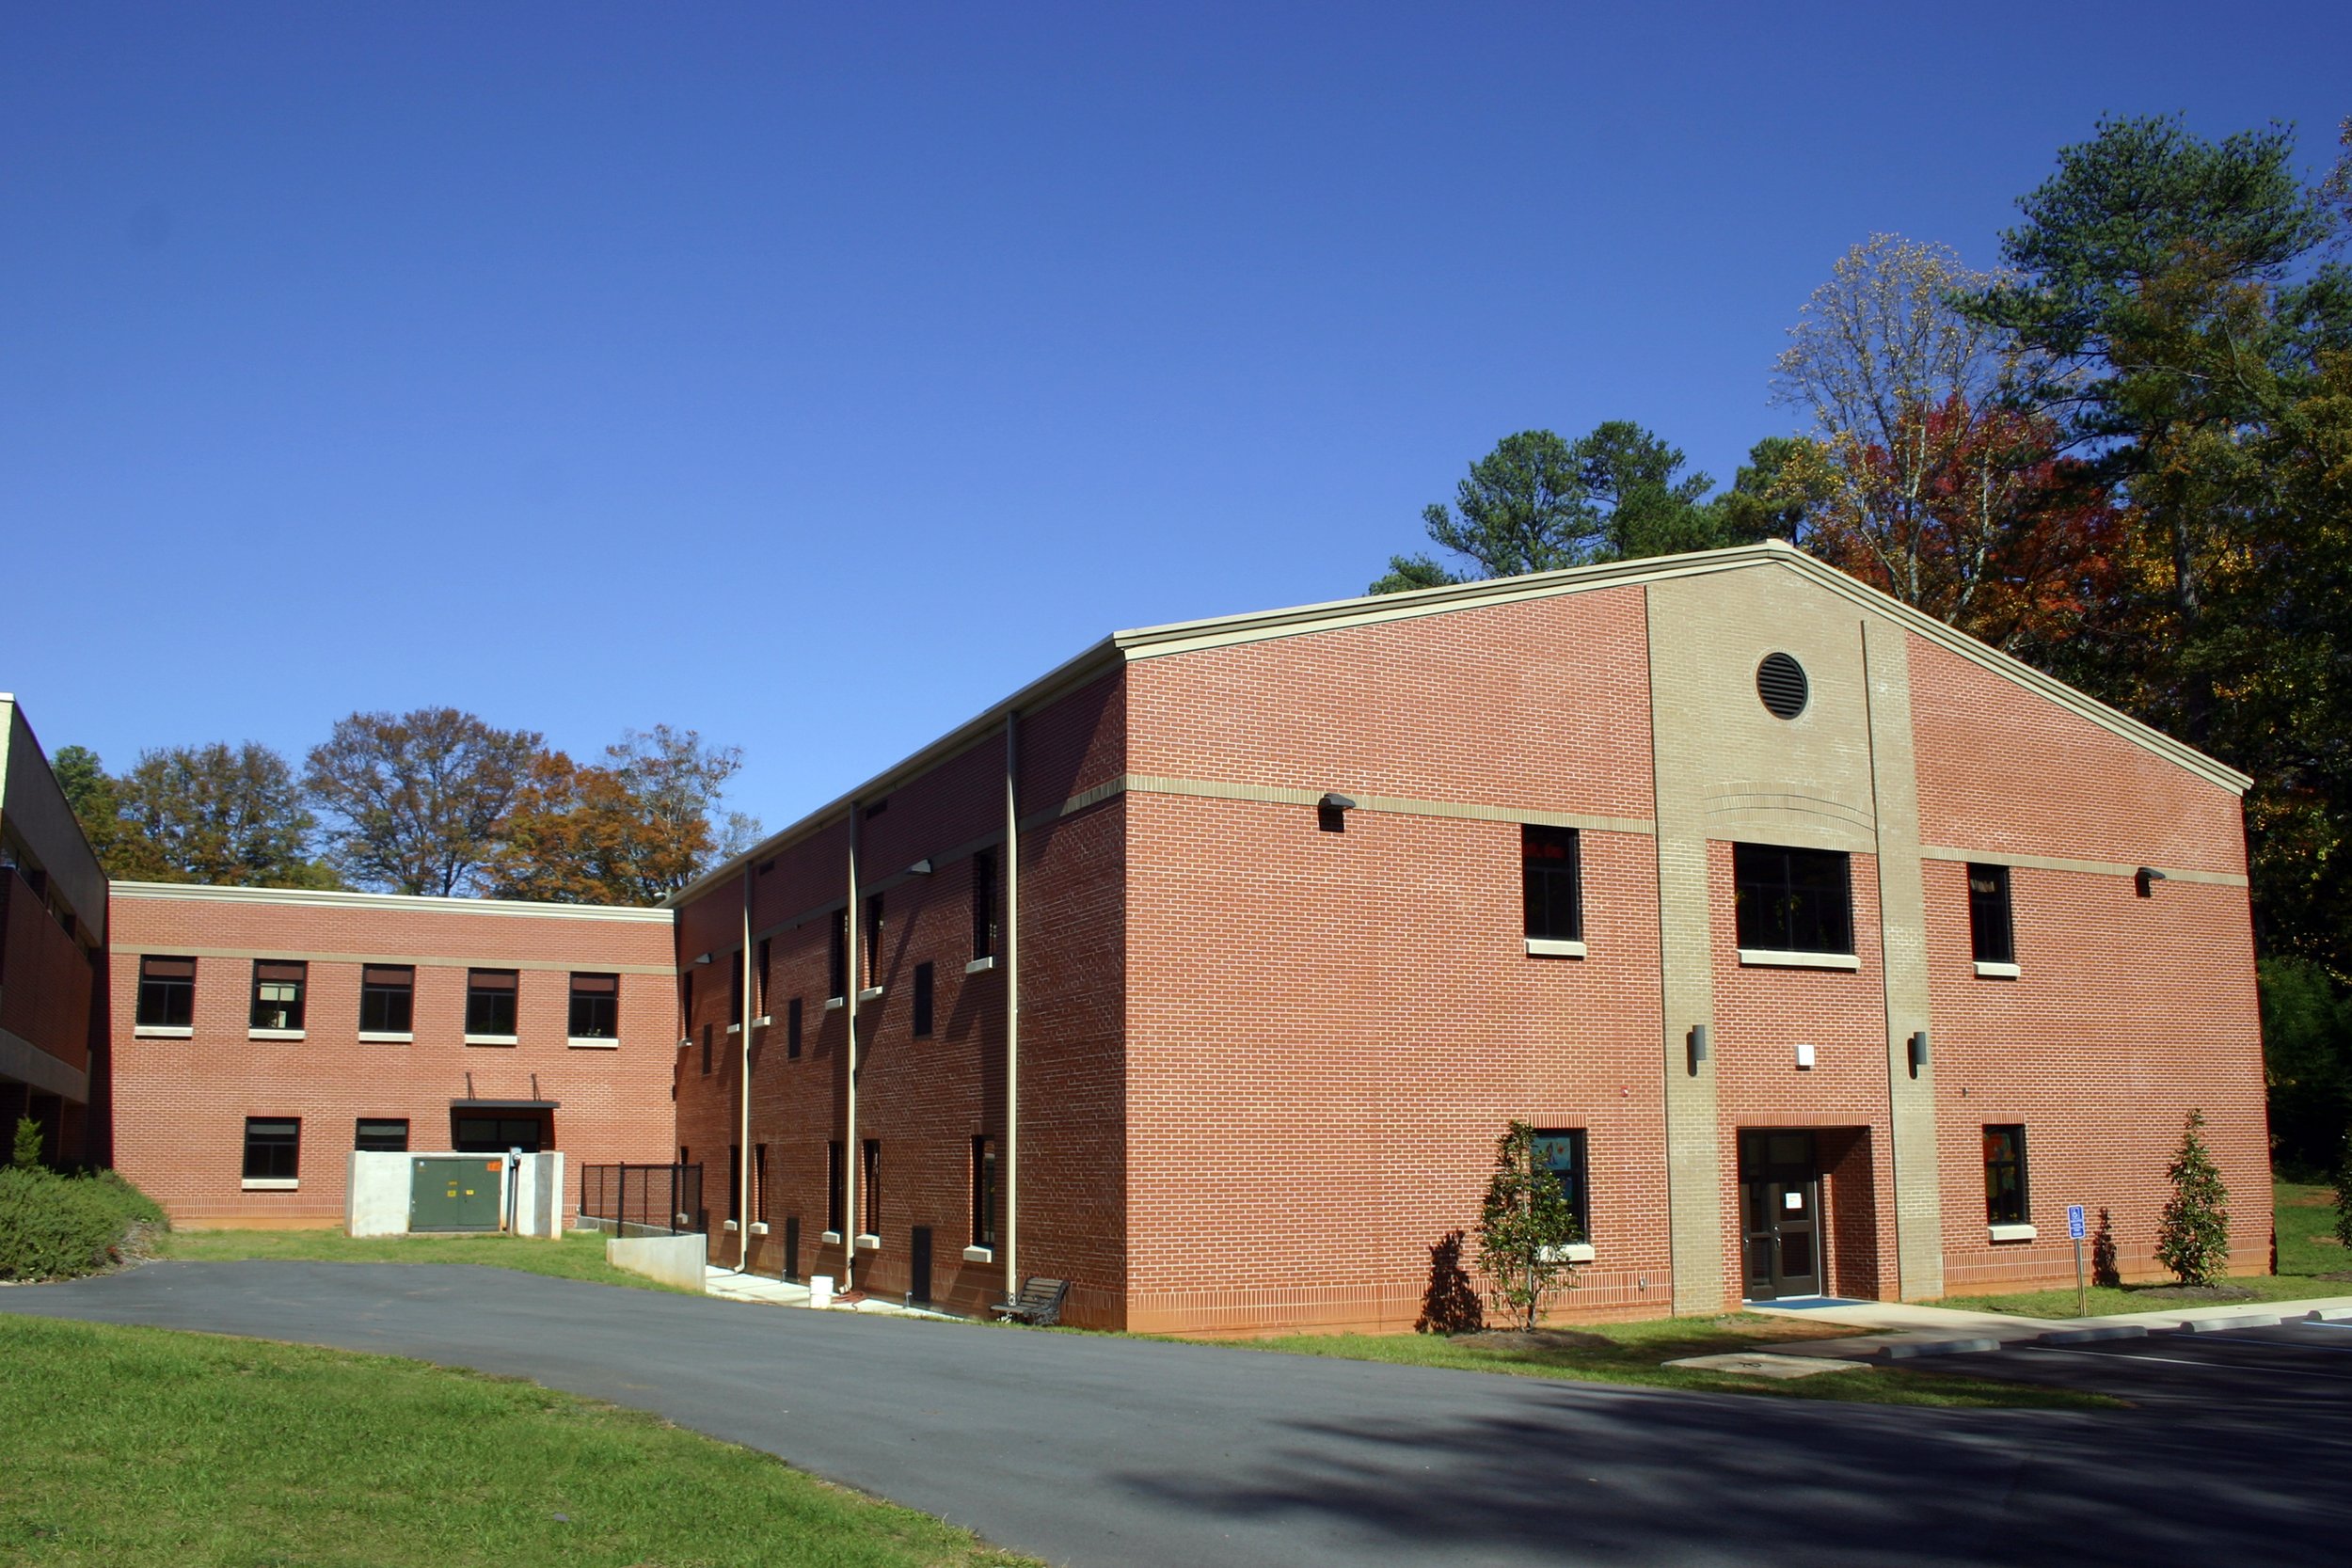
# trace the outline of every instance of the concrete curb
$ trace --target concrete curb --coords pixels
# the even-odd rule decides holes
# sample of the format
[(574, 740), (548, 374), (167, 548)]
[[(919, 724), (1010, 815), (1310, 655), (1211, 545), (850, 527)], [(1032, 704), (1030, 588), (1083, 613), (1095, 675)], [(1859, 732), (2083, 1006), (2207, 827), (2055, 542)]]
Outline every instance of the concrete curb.
[(1943, 1354), (1974, 1354), (2036, 1347), (2060, 1347), (2146, 1337), (2152, 1334), (2193, 1334), (2271, 1327), (2308, 1323), (2352, 1323), (2352, 1308), (2329, 1308), (2292, 1314), (2250, 1313), (2155, 1324), (2135, 1323), (2096, 1324), (2050, 1331), (2006, 1339), (1979, 1337), (1899, 1342), (1883, 1346), (1874, 1354), (1883, 1360), (1897, 1360)]
[(1989, 1338), (1964, 1338), (1900, 1342), (1884, 1346), (1878, 1354), (1884, 1359), (1896, 1360), (1932, 1355), (1964, 1354), (1996, 1351), (2003, 1348), (2003, 1341)]
[(2150, 1331), (2144, 1324), (2120, 1324), (2061, 1330), (2042, 1334), (2024, 1343), (2060, 1346), (2145, 1337)]
[(2247, 1328), (2278, 1326), (2303, 1320), (2301, 1316), (2287, 1316), (2253, 1313), (2183, 1322), (2178, 1331), (2192, 1333), (2207, 1333)]

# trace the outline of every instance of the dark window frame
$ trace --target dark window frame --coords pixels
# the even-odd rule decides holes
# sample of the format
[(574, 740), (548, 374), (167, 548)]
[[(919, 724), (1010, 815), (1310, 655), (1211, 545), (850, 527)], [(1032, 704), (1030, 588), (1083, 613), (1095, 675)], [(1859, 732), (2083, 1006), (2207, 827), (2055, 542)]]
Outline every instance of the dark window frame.
[[(307, 960), (254, 959), (248, 1028), (259, 1030), (304, 1031), (307, 998)], [(264, 1001), (262, 987), (290, 985), (294, 988), (291, 1003), (273, 999)], [(280, 973), (265, 975), (270, 969)]]
[(848, 948), (850, 911), (846, 904), (836, 912), (829, 936), (828, 959), (828, 1000), (840, 1000), (846, 997), (849, 974)]
[(243, 1163), (244, 1180), (298, 1180), (301, 1117), (248, 1117), (245, 1118)]
[(883, 958), (882, 954), (887, 929), (884, 894), (873, 893), (866, 898), (864, 911), (861, 974), (863, 987), (869, 990), (882, 984)]
[[(193, 1005), (199, 964), (195, 958), (157, 955), (141, 957), (135, 1016), (135, 1026), (160, 1028), (193, 1028)], [(172, 972), (167, 966), (185, 965), (185, 974)]]
[[(362, 965), (358, 1031), (363, 1034), (410, 1034), (414, 1029), (415, 968), (411, 965)], [(400, 979), (374, 978), (398, 975)]]
[(2025, 1124), (1983, 1124), (1981, 1128), (1987, 1225), (2022, 1225), (2030, 1223), (2026, 1129)]
[(803, 1053), (803, 1006), (802, 998), (795, 996), (787, 1000), (786, 1028), (786, 1054), (787, 1059), (799, 1059)]
[(998, 860), (994, 849), (980, 849), (971, 857), (971, 957), (974, 961), (997, 956), (1000, 935), (998, 911)]
[(935, 1020), (935, 968), (932, 962), (927, 961), (914, 965), (911, 1014), (911, 1031), (914, 1037), (928, 1037), (933, 1034)]
[(880, 1169), (882, 1140), (878, 1138), (862, 1139), (858, 1206), (863, 1225), (858, 1234), (878, 1236), (882, 1234), (881, 1218)]
[(507, 969), (469, 968), (467, 973), (464, 1032), (467, 1036), (506, 1039), (519, 1038), (519, 971)]
[(765, 1142), (754, 1144), (753, 1189), (755, 1223), (764, 1225), (769, 1223), (768, 1165), (767, 1158), (769, 1146)]
[(756, 942), (754, 969), (754, 1008), (755, 1017), (768, 1017), (771, 1012), (769, 1002), (771, 986), (770, 974), (772, 953), (772, 939), (763, 938)]
[[(354, 1149), (359, 1151), (392, 1152), (407, 1152), (410, 1144), (411, 1125), (408, 1118), (372, 1117), (355, 1118)], [(398, 1143), (390, 1142), (385, 1129), (398, 1128)]]
[(1573, 1179), (1562, 1180), (1571, 1208), (1577, 1218), (1580, 1242), (1591, 1242), (1589, 1142), (1586, 1129), (1578, 1128), (1535, 1130), (1534, 1158), (1538, 1166), (1558, 1177), (1564, 1164), (1555, 1158), (1558, 1148), (1564, 1146), (1572, 1151), (1565, 1164)]
[(569, 974), (567, 1039), (618, 1039), (618, 999), (620, 977), (617, 974), (580, 972)]
[(846, 1156), (844, 1141), (835, 1139), (827, 1142), (827, 1230), (837, 1236), (845, 1235), (846, 1211)]
[(993, 1139), (985, 1134), (977, 1134), (971, 1139), (971, 1246), (993, 1250), (995, 1244), (998, 1196), (996, 1153)]
[(1972, 863), (1966, 866), (1972, 955), (1975, 963), (2015, 964), (2014, 916), (2010, 869), (2008, 865)]
[(1733, 844), (1735, 919), (1738, 945), (1742, 949), (1855, 956), (1851, 859), (1848, 852), (1741, 842)]
[(745, 955), (743, 949), (733, 949), (726, 956), (729, 980), (727, 1023), (732, 1028), (740, 1026), (744, 1019), (746, 995)]
[(1523, 822), (1520, 834), (1524, 936), (1530, 940), (1583, 941), (1581, 863), (1581, 833), (1575, 829)]

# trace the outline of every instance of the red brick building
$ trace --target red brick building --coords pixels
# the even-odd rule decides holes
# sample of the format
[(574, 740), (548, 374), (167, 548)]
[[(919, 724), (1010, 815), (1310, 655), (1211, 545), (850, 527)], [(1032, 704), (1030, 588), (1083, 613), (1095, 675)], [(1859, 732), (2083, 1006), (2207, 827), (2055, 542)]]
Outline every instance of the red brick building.
[(12, 696), (0, 692), (0, 1136), (9, 1136), (27, 1116), (41, 1127), (44, 1157), (54, 1163), (103, 1159), (106, 1033), (99, 979), (106, 938), (107, 884), (50, 769), (38, 740)]
[(2233, 1192), (2233, 1268), (2266, 1269), (2272, 1215), (2237, 773), (1778, 544), (1121, 633), (697, 883), (675, 900), (684, 1006), (675, 1140), (711, 1171), (714, 1253), (768, 1273), (822, 1274), (971, 1311), (1025, 1275), (1070, 1277), (1072, 1321), (1188, 1334), (1410, 1325), (1445, 1237), (1472, 1224), (1496, 1140), (1511, 1117), (1532, 1122), (1586, 1218), (1590, 1254), (1562, 1315), (1648, 1316), (1811, 1292), (1917, 1299), (2073, 1277), (2065, 1206), (2106, 1214), (2126, 1276), (2149, 1275), (2165, 1163), (2195, 1108)]
[(675, 1019), (671, 918), (667, 911), (448, 898), (121, 882), (112, 884), (109, 1002), (113, 1056), (113, 1164), (183, 1225), (203, 1227), (327, 1227), (344, 1222), (347, 1155), (353, 1148), (482, 1151), (562, 1149), (572, 1171), (566, 1209), (575, 1209), (581, 1164), (666, 1161)]

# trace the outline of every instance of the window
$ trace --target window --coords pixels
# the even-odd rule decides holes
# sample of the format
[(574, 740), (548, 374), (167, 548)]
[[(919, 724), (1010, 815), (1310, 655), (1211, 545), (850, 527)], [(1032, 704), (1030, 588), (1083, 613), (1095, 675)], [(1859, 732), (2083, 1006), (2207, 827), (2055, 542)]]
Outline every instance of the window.
[(741, 1186), (742, 1173), (741, 1149), (739, 1145), (731, 1143), (728, 1147), (728, 1164), (726, 1211), (726, 1218), (739, 1225), (741, 1220)]
[(984, 1134), (972, 1138), (972, 1246), (992, 1250), (995, 1245), (997, 1187), (996, 1158), (993, 1141)]
[(367, 966), (362, 968), (359, 1029), (362, 1034), (408, 1034), (412, 1028), (414, 975), (413, 966)]
[(246, 1118), (243, 1175), (246, 1180), (292, 1181), (298, 1178), (299, 1118)]
[(469, 970), (465, 1032), (469, 1036), (513, 1037), (516, 1035), (517, 972), (509, 970)]
[(744, 952), (739, 949), (729, 953), (726, 960), (729, 976), (729, 997), (726, 1022), (731, 1028), (739, 1026), (743, 1021), (745, 994)]
[(753, 1176), (754, 1215), (755, 1223), (766, 1224), (769, 1219), (767, 1186), (767, 1146), (763, 1143), (755, 1145)]
[(1741, 843), (1733, 845), (1738, 943), (1741, 948), (1848, 955), (1854, 952), (1851, 926), (1849, 857), (1844, 853)]
[(879, 1236), (881, 1232), (879, 1174), (881, 1140), (869, 1138), (862, 1141), (859, 1199), (862, 1218), (861, 1234)]
[(361, 1151), (405, 1152), (409, 1146), (409, 1122), (405, 1119), (377, 1119), (360, 1118), (357, 1121), (354, 1148)]
[(1586, 1153), (1586, 1132), (1582, 1130), (1536, 1131), (1534, 1143), (1534, 1161), (1538, 1168), (1548, 1171), (1558, 1180), (1576, 1217), (1580, 1240), (1591, 1240)]
[(609, 1039), (617, 1037), (617, 1003), (618, 978), (616, 974), (571, 974), (568, 1028), (568, 1037), (581, 1039)]
[(827, 1229), (837, 1236), (844, 1230), (846, 1215), (844, 1185), (845, 1176), (844, 1145), (837, 1139), (827, 1143)]
[(706, 1022), (700, 1028), (700, 1070), (703, 1075), (709, 1075), (713, 1069), (713, 1025)]
[(1979, 963), (2011, 964), (2015, 962), (2009, 866), (1972, 863), (1967, 866), (1970, 920), (1974, 960)]
[(679, 1015), (681, 1038), (691, 1035), (694, 997), (694, 971), (690, 968), (681, 971), (679, 977)]
[(503, 1153), (517, 1148), (526, 1153), (538, 1153), (549, 1141), (546, 1118), (539, 1115), (504, 1115), (474, 1112), (453, 1115), (453, 1148), (460, 1153)]
[(1521, 834), (1525, 937), (1537, 940), (1581, 941), (1580, 840), (1576, 829), (1522, 824)]
[(298, 1031), (304, 1028), (304, 997), (307, 976), (307, 963), (255, 960), (253, 992), (250, 1014), (250, 1027), (256, 1030)]
[(2025, 1126), (2021, 1125), (1988, 1125), (1981, 1129), (1985, 1180), (1987, 1221), (1989, 1225), (2022, 1225), (2029, 1222), (2026, 1171)]
[(862, 973), (864, 985), (870, 988), (881, 984), (883, 969), (884, 903), (882, 895), (875, 894), (866, 897), (865, 913), (864, 952)]
[(915, 1037), (927, 1037), (932, 1035), (934, 1019), (934, 966), (930, 961), (916, 964), (914, 974), (914, 985), (912, 1034)]
[(771, 947), (771, 939), (761, 939), (756, 946), (754, 976), (755, 984), (755, 1016), (768, 1017), (771, 1010), (769, 1004), (769, 979)]
[(787, 1026), (786, 1040), (787, 1059), (796, 1059), (802, 1054), (803, 1037), (803, 1000), (797, 996), (788, 1000), (787, 1006)]
[(187, 1028), (192, 1026), (196, 959), (186, 958), (142, 957), (135, 1023), (146, 1027)]
[(975, 960), (997, 954), (998, 928), (997, 905), (997, 859), (994, 850), (977, 851), (972, 858), (971, 915), (971, 956)]
[(850, 913), (846, 906), (837, 914), (830, 936), (828, 957), (828, 997), (834, 999), (844, 998), (847, 992), (847, 945)]

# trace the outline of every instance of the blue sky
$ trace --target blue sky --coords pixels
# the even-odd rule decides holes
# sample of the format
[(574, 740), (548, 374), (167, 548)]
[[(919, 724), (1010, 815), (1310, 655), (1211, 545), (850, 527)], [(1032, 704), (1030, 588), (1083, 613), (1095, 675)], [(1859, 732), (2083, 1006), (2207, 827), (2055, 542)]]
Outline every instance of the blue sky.
[(1947, 242), (1985, 265), (2014, 202), (2102, 113), (2179, 112), (2207, 135), (2291, 119), (2316, 171), (2352, 103), (2352, 9), (2334, 4), (1759, 7), (1434, 6), (40, 5), (0, 3), (0, 669), (51, 748), (78, 740), (122, 768), (146, 746), (254, 737), (298, 756), (347, 711), (452, 703), (587, 753), (628, 725), (689, 724), (747, 752), (736, 802), (778, 828), (1115, 628), (1353, 594), (1420, 536), (1419, 513), (1505, 433), (1639, 420), (1724, 482), (1751, 441), (1795, 425), (1766, 387), (1784, 331), (1840, 251), (1877, 230)]

